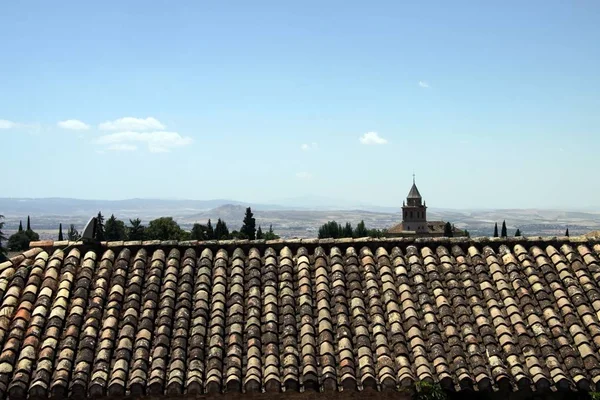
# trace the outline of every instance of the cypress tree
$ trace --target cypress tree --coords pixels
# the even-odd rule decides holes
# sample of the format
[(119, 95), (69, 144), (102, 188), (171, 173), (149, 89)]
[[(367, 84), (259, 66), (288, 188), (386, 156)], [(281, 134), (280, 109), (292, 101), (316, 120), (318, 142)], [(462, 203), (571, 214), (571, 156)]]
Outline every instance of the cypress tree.
[(256, 239), (261, 240), (264, 238), (263, 232), (260, 225), (259, 225), (256, 235)]
[(64, 240), (62, 228), (62, 223), (60, 223), (59, 226), (59, 230), (58, 239), (59, 241), (63, 241)]
[(30, 231), (31, 231), (30, 217), (28, 215), (27, 220), (27, 229), (25, 230)]
[(246, 212), (241, 229), (240, 228), (240, 233), (244, 234), (248, 239), (252, 240), (256, 239), (256, 222), (250, 207), (247, 207)]
[(453, 237), (453, 233), (452, 224), (451, 226), (450, 222), (446, 222), (445, 226), (444, 227), (444, 236), (447, 237)]
[(279, 236), (275, 235), (272, 226), (272, 224), (270, 224), (269, 230), (266, 235), (265, 238), (269, 240), (279, 239)]
[(498, 234), (498, 227), (497, 223), (495, 223), (494, 232), (493, 236), (496, 237), (500, 236)]
[(222, 231), (222, 223), (220, 217), (217, 221), (214, 232), (215, 238), (215, 239), (219, 240), (220, 239), (219, 235)]
[(21, 220), (19, 223), (19, 225), (18, 232), (22, 232), (23, 231), (22, 222)]
[(215, 232), (215, 236), (217, 240), (224, 240), (229, 239), (230, 236), (228, 228), (225, 222), (223, 221), (219, 218), (216, 225)]
[(507, 237), (507, 229), (505, 221), (503, 221), (501, 232), (501, 236), (503, 237)]
[(516, 232), (515, 233), (515, 237), (519, 237), (522, 236), (521, 233), (520, 229), (517, 228)]
[(353, 229), (350, 223), (348, 222), (347, 222), (344, 228), (344, 231), (343, 236), (347, 238), (349, 238), (353, 237)]
[(103, 218), (103, 216), (99, 210), (97, 217), (97, 221), (96, 230), (95, 235), (96, 233), (95, 239), (100, 241), (104, 241), (105, 239), (104, 216)]
[(207, 225), (206, 233), (207, 235), (207, 239), (210, 240), (214, 240), (215, 238), (215, 232), (212, 225), (211, 221), (209, 218)]
[(354, 232), (354, 237), (358, 238), (367, 237), (368, 235), (368, 231), (365, 225), (364, 220), (361, 220), (357, 225), (357, 226)]
[(570, 236), (569, 231), (569, 230), (567, 227), (565, 234), (566, 237), (569, 237)]

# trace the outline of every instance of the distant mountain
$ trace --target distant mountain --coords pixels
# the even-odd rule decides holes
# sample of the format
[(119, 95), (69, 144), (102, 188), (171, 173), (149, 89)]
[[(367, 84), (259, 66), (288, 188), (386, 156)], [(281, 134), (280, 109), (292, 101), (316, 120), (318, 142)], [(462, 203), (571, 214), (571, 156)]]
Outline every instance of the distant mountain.
[(200, 211), (212, 209), (227, 204), (246, 206), (251, 206), (256, 209), (282, 209), (278, 205), (255, 204), (225, 199), (203, 200), (181, 200), (147, 199), (103, 200), (87, 200), (67, 198), (0, 198), (0, 211), (5, 215), (82, 215), (91, 216), (100, 211), (104, 214), (109, 215), (113, 213), (120, 215), (128, 214), (161, 215), (186, 215), (196, 213)]
[[(33, 226), (43, 238), (52, 238), (56, 236), (59, 222), (65, 227), (72, 223), (79, 229), (100, 210), (106, 216), (113, 214), (127, 223), (130, 218), (139, 218), (145, 223), (160, 216), (172, 216), (188, 230), (196, 222), (205, 223), (209, 218), (215, 223), (218, 218), (225, 220), (231, 230), (237, 229), (241, 226), (246, 207), (251, 206), (258, 224), (265, 228), (272, 224), (277, 234), (287, 237), (315, 237), (320, 225), (328, 221), (335, 220), (341, 223), (349, 222), (354, 225), (363, 219), (369, 228), (389, 228), (401, 221), (400, 207), (381, 207), (365, 204), (353, 204), (350, 200), (338, 205), (328, 198), (309, 196), (309, 197), (289, 199), (277, 204), (258, 204), (225, 199), (203, 200), (132, 199), (111, 201), (56, 198), (29, 199), (25, 198), (0, 198), (0, 213), (6, 216), (5, 233), (9, 234), (17, 229), (20, 220), (31, 214)], [(517, 209), (495, 209), (461, 210), (437, 208), (428, 208), (429, 221), (441, 220), (450, 222), (462, 229), (468, 229), (473, 236), (492, 235), (494, 224), (506, 220), (510, 236), (518, 227), (524, 235), (563, 235), (567, 226), (572, 235), (600, 229), (600, 213), (577, 210)]]
[(311, 210), (364, 210), (382, 212), (386, 213), (391, 212), (400, 212), (400, 206), (393, 207), (389, 206), (379, 206), (361, 202), (357, 202), (340, 199), (335, 199), (324, 196), (319, 196), (311, 195), (280, 199), (272, 202), (288, 209), (298, 210), (302, 209)]

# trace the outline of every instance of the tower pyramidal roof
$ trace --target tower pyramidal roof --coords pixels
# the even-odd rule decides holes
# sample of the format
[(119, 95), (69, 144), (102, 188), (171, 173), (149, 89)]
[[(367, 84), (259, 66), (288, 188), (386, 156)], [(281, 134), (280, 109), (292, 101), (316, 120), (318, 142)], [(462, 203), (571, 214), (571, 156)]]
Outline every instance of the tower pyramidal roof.
[(409, 199), (420, 199), (422, 198), (418, 189), (415, 182), (415, 176), (413, 173), (413, 184), (407, 197)]

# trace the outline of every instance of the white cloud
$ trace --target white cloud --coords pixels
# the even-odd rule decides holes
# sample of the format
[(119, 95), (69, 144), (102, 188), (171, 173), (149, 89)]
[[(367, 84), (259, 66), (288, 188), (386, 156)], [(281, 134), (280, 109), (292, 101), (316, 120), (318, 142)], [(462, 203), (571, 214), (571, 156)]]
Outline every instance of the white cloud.
[(312, 174), (311, 174), (308, 172), (298, 172), (296, 175), (296, 176), (298, 179), (307, 180), (312, 178)]
[(107, 149), (121, 151), (125, 150), (132, 151), (136, 147), (134, 143), (146, 143), (149, 151), (154, 153), (167, 152), (174, 148), (189, 145), (194, 140), (190, 137), (182, 137), (179, 133), (175, 132), (158, 131), (154, 132), (141, 132), (125, 131), (110, 134), (99, 137), (96, 141), (99, 144), (108, 145)]
[(419, 81), (418, 84), (420, 87), (425, 88), (430, 88), (430, 85), (425, 81)]
[(57, 126), (64, 129), (73, 130), (89, 130), (91, 126), (79, 120), (69, 119), (71, 120), (67, 120), (58, 122)]
[(313, 142), (309, 144), (307, 143), (305, 143), (301, 145), (301, 149), (304, 151), (307, 151), (318, 148), (317, 147), (317, 143), (315, 142)]
[(18, 124), (14, 122), (7, 120), (0, 119), (0, 129), (11, 129), (17, 127)]
[(111, 145), (107, 147), (107, 150), (116, 151), (135, 151), (137, 150), (137, 146), (131, 144), (123, 143), (117, 143)]
[(363, 135), (360, 139), (360, 143), (367, 145), (371, 145), (378, 144), (376, 145), (386, 144), (387, 140), (379, 136), (380, 135), (376, 132), (368, 132)]
[(163, 130), (167, 127), (156, 119), (152, 117), (144, 118), (125, 117), (112, 121), (107, 121), (99, 125), (99, 130), (114, 131), (152, 131)]

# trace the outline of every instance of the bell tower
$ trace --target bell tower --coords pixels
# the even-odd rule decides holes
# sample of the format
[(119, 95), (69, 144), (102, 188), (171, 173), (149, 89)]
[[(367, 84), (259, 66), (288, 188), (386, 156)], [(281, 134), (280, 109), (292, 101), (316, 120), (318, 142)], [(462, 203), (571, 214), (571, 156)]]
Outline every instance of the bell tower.
[(415, 182), (415, 176), (413, 173), (413, 184), (407, 197), (406, 202), (403, 202), (403, 206), (402, 209), (403, 213), (402, 226), (404, 231), (413, 231), (417, 233), (424, 233), (428, 232), (427, 226), (426, 211), (427, 208), (420, 194)]

